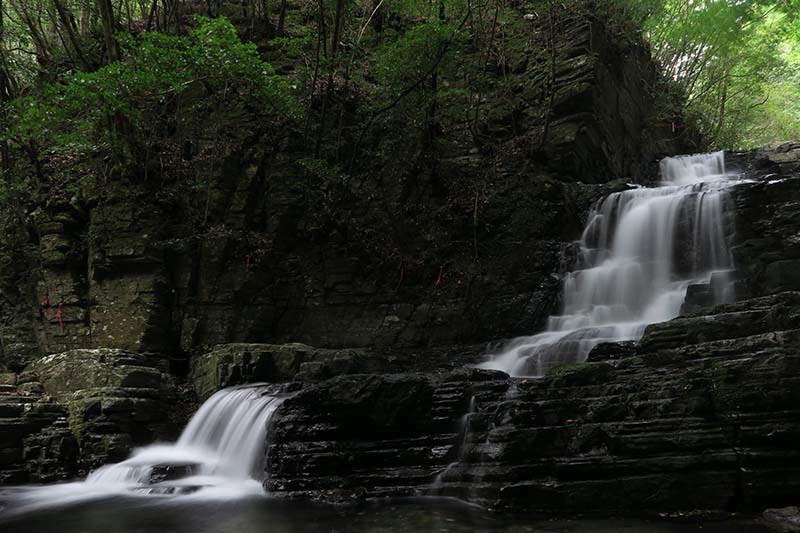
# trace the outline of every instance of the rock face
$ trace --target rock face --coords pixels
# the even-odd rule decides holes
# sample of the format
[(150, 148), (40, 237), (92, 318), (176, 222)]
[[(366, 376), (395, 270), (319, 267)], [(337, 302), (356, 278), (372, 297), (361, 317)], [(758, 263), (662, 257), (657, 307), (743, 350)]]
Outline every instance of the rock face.
[(800, 258), (800, 144), (789, 143), (729, 158), (751, 180), (734, 187), (726, 212), (731, 223), (736, 272), (731, 274), (736, 302), (711, 308), (702, 300), (702, 286), (688, 293), (683, 317), (648, 327), (640, 343), (600, 344), (583, 364), (558, 368), (544, 379), (512, 380), (503, 375), (464, 371), (446, 375), (346, 375), (312, 386), (285, 403), (277, 418), (268, 457), (271, 462), (267, 487), (283, 496), (343, 500), (372, 496), (436, 494), (452, 495), (497, 509), (550, 513), (663, 511), (695, 509), (752, 510), (795, 503), (800, 483), (800, 336), (800, 283), (794, 263)]
[(0, 394), (0, 484), (31, 482), (51, 482), (74, 477), (78, 470), (77, 466), (79, 453), (78, 443), (68, 425), (68, 412), (64, 406), (18, 389), (14, 391), (6, 390)]
[[(457, 496), (496, 509), (550, 513), (596, 513), (714, 509), (759, 510), (765, 507), (791, 505), (800, 486), (800, 320), (800, 284), (790, 264), (800, 256), (797, 162), (800, 151), (791, 145), (731, 156), (751, 180), (734, 187), (726, 213), (732, 225), (736, 271), (731, 273), (736, 302), (709, 308), (700, 286), (689, 293), (682, 317), (648, 327), (641, 342), (599, 345), (584, 364), (560, 367), (543, 379), (510, 379), (504, 373), (463, 369), (480, 356), (483, 348), (455, 344), (442, 348), (318, 348), (302, 344), (223, 344), (193, 359), (189, 377), (201, 399), (222, 386), (254, 381), (299, 381), (272, 420), (264, 486), (278, 497), (348, 501), (369, 497), (432, 494)], [(105, 461), (121, 459), (131, 445), (154, 441), (174, 428), (163, 407), (177, 402), (166, 358), (114, 349), (72, 350), (40, 358), (21, 370), (0, 373), (0, 475), (3, 482), (61, 479)]]
[(13, 383), (4, 387), (0, 396), (0, 482), (45, 482), (72, 477), (105, 463), (124, 459), (132, 447), (174, 437), (186, 418), (176, 400), (176, 392), (172, 379), (157, 366), (151, 358), (135, 353), (109, 349), (75, 350), (48, 356), (35, 362), (29, 371), (19, 374), (3, 374), (3, 381)]
[[(603, 18), (593, 13), (587, 16), (577, 9), (570, 15), (555, 17), (552, 29), (549, 13), (531, 16), (531, 32), (543, 35), (554, 34), (554, 54), (546, 58), (535, 58), (552, 66), (552, 71), (545, 74), (538, 72), (522, 90), (522, 100), (538, 101), (541, 105), (528, 108), (521, 120), (528, 120), (540, 136), (531, 140), (540, 144), (546, 163), (560, 173), (596, 183), (619, 177), (639, 178), (644, 164), (660, 154), (670, 154), (682, 142), (687, 149), (692, 143), (692, 127), (679, 121), (677, 134), (671, 132), (673, 118), (658, 116), (656, 106), (663, 94), (658, 94), (659, 78), (647, 48), (639, 46), (635, 39), (619, 38)], [(552, 83), (552, 99), (541, 98), (551, 90), (541, 86), (543, 79), (545, 84)], [(551, 112), (555, 118), (540, 123)], [(621, 31), (636, 32), (635, 27)]]
[(800, 217), (800, 170), (800, 143), (788, 143), (758, 150), (747, 166), (748, 174), (756, 179), (755, 183), (739, 186), (733, 191), (733, 199), (736, 230), (732, 252), (742, 279), (741, 290), (754, 294), (772, 293), (795, 288), (800, 284), (800, 229), (797, 222)]
[(282, 345), (254, 344), (230, 344), (217, 346), (209, 352), (197, 358), (193, 363), (190, 379), (199, 398), (203, 400), (222, 388), (245, 383), (264, 382), (278, 383), (296, 380), (313, 381), (324, 379), (340, 374), (350, 374), (369, 370), (380, 371), (383, 365), (362, 350), (348, 349), (337, 350), (321, 349), (297, 343)]
[(769, 509), (764, 512), (764, 518), (768, 525), (777, 531), (788, 533), (797, 533), (800, 529), (800, 508), (796, 507), (786, 507), (777, 509)]
[(692, 148), (685, 135), (673, 136), (667, 122), (655, 115), (657, 74), (643, 44), (595, 15), (589, 2), (575, 2), (574, 9), (557, 6), (553, 54), (542, 46), (546, 13), (529, 19), (514, 11), (515, 29), (508, 37), (508, 68), (485, 75), (504, 87), (476, 132), (488, 148), (477, 148), (460, 130), (443, 133), (433, 170), (408, 169), (392, 160), (341, 192), (332, 184), (316, 180), (297, 164), (296, 148), (258, 143), (224, 162), (201, 195), (202, 214), (190, 210), (190, 198), (175, 198), (125, 177), (108, 190), (26, 206), (29, 212), (0, 213), (0, 225), (9, 238), (0, 241), (2, 298), (0, 302), (0, 330), (6, 340), (0, 362), (18, 369), (42, 355), (74, 349), (103, 347), (191, 355), (221, 343), (242, 342), (276, 343), (297, 342), (328, 348), (373, 347), (412, 348), (481, 342), (534, 330), (557, 304), (560, 251), (581, 230), (583, 214), (599, 190), (576, 183), (637, 178), (641, 162), (660, 154), (686, 152)]
[[(275, 424), (270, 450), (269, 489), (283, 495), (342, 500), (365, 496), (441, 494), (458, 496), (492, 508), (551, 513), (647, 511), (701, 509), (757, 509), (767, 504), (791, 504), (800, 485), (800, 455), (795, 444), (800, 436), (800, 293), (788, 293), (718, 308), (713, 317), (723, 328), (708, 328), (708, 316), (689, 317), (650, 327), (637, 355), (624, 348), (617, 359), (561, 367), (544, 379), (510, 380), (503, 373), (461, 372), (433, 378), (429, 375), (359, 375), (338, 377), (314, 386), (286, 401)], [(776, 321), (756, 319), (741, 308), (775, 310)], [(706, 337), (693, 333), (708, 329)], [(467, 411), (474, 396), (474, 412)]]

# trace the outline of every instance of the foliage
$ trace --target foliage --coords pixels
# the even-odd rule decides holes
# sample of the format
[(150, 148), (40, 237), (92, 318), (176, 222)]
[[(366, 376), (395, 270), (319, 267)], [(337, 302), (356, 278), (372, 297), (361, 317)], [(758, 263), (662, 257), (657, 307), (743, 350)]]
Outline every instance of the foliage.
[[(212, 114), (218, 118), (238, 108), (246, 109), (249, 114), (283, 120), (293, 116), (297, 112), (285, 81), (274, 72), (270, 64), (260, 59), (254, 44), (240, 41), (233, 26), (224, 18), (212, 19), (200, 18), (197, 27), (184, 36), (173, 36), (147, 31), (138, 40), (127, 34), (118, 37), (125, 54), (125, 60), (112, 63), (93, 72), (73, 74), (63, 83), (49, 84), (34, 96), (19, 98), (11, 103), (10, 138), (19, 145), (38, 145), (52, 152), (93, 154), (99, 150), (109, 152), (129, 163), (142, 163), (146, 152), (179, 129), (184, 138), (202, 138)], [(236, 129), (238, 123), (213, 124), (223, 130), (216, 133), (242, 135)]]
[(441, 61), (441, 56), (445, 53), (445, 49), (454, 32), (454, 28), (447, 24), (436, 21), (431, 21), (414, 26), (396, 41), (385, 46), (379, 52), (375, 67), (375, 73), (379, 80), (382, 88), (382, 96), (390, 100), (399, 97), (405, 89), (435, 68), (437, 63)]
[(620, 0), (643, 25), (655, 57), (688, 98), (688, 110), (699, 124), (702, 133), (712, 147), (738, 148), (763, 144), (779, 137), (797, 136), (800, 131), (796, 102), (800, 99), (797, 52), (800, 41), (800, 28), (797, 15), (800, 5), (796, 0), (755, 0), (746, 2), (727, 0)]
[[(608, 22), (624, 46), (638, 46), (641, 33), (650, 41), (653, 54), (668, 74), (669, 97), (660, 98), (665, 116), (687, 101), (689, 112), (713, 147), (743, 147), (800, 134), (800, 0), (604, 0), (575, 4), (538, 0), (292, 0), (243, 0), (239, 2), (174, 0), (152, 3), (147, 0), (1, 0), (0, 97), (6, 77), (12, 87), (0, 103), (5, 137), (32, 160), (96, 161), (134, 168), (147, 176), (152, 166), (179, 159), (215, 164), (242, 139), (286, 134), (288, 122), (300, 130), (302, 157), (321, 162), (351, 178), (378, 160), (396, 158), (407, 162), (416, 172), (437, 158), (427, 157), (454, 138), (486, 149), (498, 132), (517, 132), (516, 119), (546, 121), (554, 94), (547, 93), (554, 77), (548, 23), (552, 16), (568, 16), (576, 9), (589, 9)], [(200, 11), (231, 16), (241, 34), (260, 43), (243, 42), (227, 18), (191, 18)], [(300, 165), (301, 173), (317, 175), (314, 165)], [(112, 21), (105, 23), (101, 6), (112, 9)], [(213, 176), (214, 168), (205, 168), (202, 176)]]

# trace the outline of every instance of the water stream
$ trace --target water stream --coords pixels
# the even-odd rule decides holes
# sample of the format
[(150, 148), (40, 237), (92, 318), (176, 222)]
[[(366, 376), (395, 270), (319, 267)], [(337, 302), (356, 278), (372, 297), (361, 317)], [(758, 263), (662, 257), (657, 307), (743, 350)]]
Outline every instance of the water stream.
[(70, 505), (113, 496), (148, 497), (178, 495), (191, 499), (233, 499), (251, 495), (263, 495), (262, 480), (264, 476), (269, 421), (283, 401), (285, 396), (273, 393), (270, 387), (258, 384), (221, 390), (207, 400), (192, 418), (176, 442), (169, 444), (155, 444), (134, 450), (130, 458), (120, 463), (105, 465), (90, 473), (84, 481), (14, 489), (10, 503), (15, 512), (25, 512), (42, 508)]
[(648, 324), (669, 320), (679, 315), (689, 285), (713, 282), (711, 289), (717, 303), (728, 299), (726, 274), (733, 266), (725, 238), (723, 210), (727, 190), (739, 177), (726, 171), (723, 151), (716, 153), (664, 158), (660, 164), (662, 186), (652, 188), (636, 187), (612, 194), (599, 201), (591, 212), (579, 243), (579, 252), (575, 269), (566, 275), (563, 285), (561, 314), (549, 317), (545, 332), (511, 340), (502, 351), (480, 366), (505, 371), (514, 376), (542, 376), (551, 368), (566, 363), (583, 362), (594, 347), (603, 342), (638, 340)]

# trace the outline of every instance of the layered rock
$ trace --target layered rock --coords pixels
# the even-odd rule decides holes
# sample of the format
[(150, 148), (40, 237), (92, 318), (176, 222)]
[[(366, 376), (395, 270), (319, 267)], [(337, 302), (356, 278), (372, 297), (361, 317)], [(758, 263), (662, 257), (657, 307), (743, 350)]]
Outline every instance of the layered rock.
[(748, 176), (753, 178), (754, 182), (736, 187), (732, 193), (733, 213), (735, 222), (734, 246), (730, 247), (741, 278), (740, 290), (753, 294), (775, 293), (800, 287), (800, 228), (797, 223), (800, 213), (800, 143), (785, 143), (757, 151), (743, 162)]
[(179, 403), (173, 381), (159, 366), (157, 359), (122, 350), (98, 349), (94, 350), (74, 350), (45, 357), (35, 362), (28, 371), (18, 374), (3, 374), (13, 385), (4, 385), (5, 394), (0, 395), (0, 428), (2, 456), (0, 463), (0, 479), (4, 482), (41, 482), (69, 478), (103, 464), (124, 459), (132, 447), (174, 437), (185, 420), (187, 408)]
[(338, 374), (348, 374), (370, 370), (381, 371), (382, 364), (363, 350), (339, 350), (321, 349), (297, 343), (282, 345), (256, 344), (232, 344), (220, 345), (196, 359), (193, 363), (190, 379), (199, 398), (203, 400), (222, 388), (235, 385), (258, 382), (277, 383), (296, 380), (311, 381), (325, 379)]
[[(795, 317), (800, 310), (799, 293), (790, 293), (749, 303), (751, 308), (772, 308), (787, 318), (787, 323), (758, 321), (740, 310), (747, 302), (717, 309), (715, 317), (728, 326), (705, 338), (691, 332), (707, 327), (707, 315), (681, 319), (650, 327), (637, 355), (623, 349), (621, 357), (562, 367), (543, 379), (511, 380), (501, 373), (462, 372), (436, 378), (426, 375), (359, 375), (338, 377), (309, 388), (284, 404), (275, 424), (269, 455), (271, 466), (267, 487), (281, 495), (339, 499), (367, 496), (438, 494), (455, 495), (493, 508), (553, 513), (757, 508), (770, 504), (790, 504), (800, 484), (800, 456), (794, 444), (800, 435), (800, 331)], [(466, 414), (472, 396), (476, 411)], [(466, 415), (467, 422), (461, 431), (459, 420)]]
[[(436, 494), (454, 495), (492, 508), (553, 513), (662, 511), (684, 509), (759, 509), (769, 505), (790, 505), (800, 485), (800, 454), (795, 446), (800, 433), (800, 283), (794, 263), (800, 255), (799, 197), (800, 144), (789, 143), (729, 157), (748, 180), (734, 187), (726, 207), (736, 271), (689, 291), (682, 317), (649, 326), (640, 342), (598, 345), (584, 364), (560, 367), (543, 379), (512, 380), (503, 375), (464, 371), (449, 375), (414, 374), (342, 376), (310, 387), (285, 404), (277, 419), (269, 456), (272, 465), (266, 486), (280, 495), (339, 500), (372, 496)], [(732, 278), (734, 303), (713, 307), (704, 294)], [(380, 422), (385, 409), (387, 424)]]
[[(580, 232), (584, 212), (600, 191), (577, 183), (636, 178), (640, 163), (661, 154), (687, 151), (691, 145), (683, 131), (674, 136), (667, 121), (655, 115), (657, 73), (643, 43), (597, 14), (589, 1), (535, 13), (508, 11), (513, 23), (502, 38), (508, 64), (500, 72), (487, 65), (486, 80), (497, 92), (480, 96), (487, 101), (475, 126), (462, 124), (462, 109), (448, 110), (459, 122), (441, 133), (433, 160), (420, 166), (390, 158), (351, 180), (346, 187), (311, 174), (296, 161), (307, 156), (296, 146), (256, 140), (214, 167), (197, 169), (207, 188), (172, 191), (173, 175), (147, 181), (123, 175), (111, 186), (90, 187), (81, 194), (55, 194), (8, 217), (7, 240), (0, 241), (0, 261), (14, 268), (3, 268), (0, 330), (5, 339), (2, 360), (21, 367), (42, 355), (74, 349), (103, 347), (193, 355), (217, 344), (234, 342), (303, 343), (328, 348), (358, 347), (413, 348), (472, 343), (525, 333), (537, 328), (558, 303), (557, 272), (562, 248)], [(218, 139), (197, 139), (212, 146)]]
[(32, 387), (25, 387), (21, 384), (12, 390), (6, 385), (0, 395), (0, 484), (31, 482), (50, 482), (70, 478), (76, 475), (79, 452), (77, 441), (68, 425), (68, 411), (64, 406), (32, 392), (27, 392)]

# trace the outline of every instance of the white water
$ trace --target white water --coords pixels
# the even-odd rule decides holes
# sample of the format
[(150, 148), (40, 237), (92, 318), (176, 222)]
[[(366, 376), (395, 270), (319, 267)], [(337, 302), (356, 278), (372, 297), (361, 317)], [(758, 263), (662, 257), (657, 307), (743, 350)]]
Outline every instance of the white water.
[[(612, 194), (598, 202), (590, 215), (579, 244), (580, 251), (576, 267), (564, 280), (562, 314), (549, 317), (546, 330), (536, 335), (514, 339), (481, 367), (502, 370), (514, 376), (542, 376), (551, 368), (560, 364), (585, 361), (590, 351), (600, 343), (639, 339), (648, 324), (666, 321), (678, 316), (689, 285), (708, 281), (713, 273), (724, 287), (725, 273), (733, 266), (724, 236), (723, 205), (727, 188), (736, 182), (736, 176), (726, 173), (723, 152), (716, 153), (666, 158), (660, 164), (662, 185), (655, 188), (636, 188)], [(725, 290), (715, 292), (714, 297), (719, 302), (727, 298)]]
[[(13, 504), (17, 510), (25, 512), (39, 508), (63, 505), (117, 495), (160, 495), (183, 494), (182, 498), (227, 499), (263, 494), (261, 482), (264, 475), (268, 426), (271, 418), (283, 401), (283, 397), (269, 394), (264, 386), (254, 385), (221, 390), (207, 400), (189, 422), (177, 442), (170, 444), (156, 444), (134, 450), (130, 458), (122, 462), (103, 466), (89, 474), (85, 481), (21, 489), (15, 496)], [(171, 480), (154, 483), (151, 476), (162, 466), (187, 467), (186, 476)]]
[(470, 416), (476, 412), (476, 399), (473, 395), (470, 400), (467, 412), (461, 418), (458, 426), (460, 438), (457, 450), (458, 450), (457, 461), (451, 463), (437, 475), (432, 484), (430, 490), (431, 494), (438, 495), (442, 492), (445, 482), (449, 474), (465, 460), (465, 455), (470, 428)]

